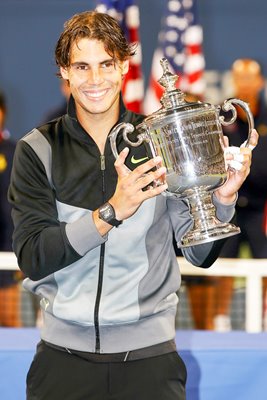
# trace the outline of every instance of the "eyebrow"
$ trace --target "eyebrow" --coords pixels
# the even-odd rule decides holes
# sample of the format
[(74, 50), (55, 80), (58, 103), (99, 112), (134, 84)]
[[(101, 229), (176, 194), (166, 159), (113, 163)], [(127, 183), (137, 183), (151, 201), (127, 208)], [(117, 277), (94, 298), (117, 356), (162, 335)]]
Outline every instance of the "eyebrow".
[[(90, 64), (84, 61), (78, 61), (70, 64), (73, 66), (86, 65), (90, 65)], [(100, 65), (104, 64), (108, 62), (112, 62), (110, 61), (116, 62), (116, 59), (114, 58), (108, 58), (110, 59), (106, 59), (98, 63)]]

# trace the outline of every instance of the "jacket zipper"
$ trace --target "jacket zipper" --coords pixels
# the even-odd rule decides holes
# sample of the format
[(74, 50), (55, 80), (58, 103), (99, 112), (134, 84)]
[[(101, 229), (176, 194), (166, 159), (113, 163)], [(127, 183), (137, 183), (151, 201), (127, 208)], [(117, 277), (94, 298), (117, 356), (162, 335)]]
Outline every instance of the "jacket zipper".
[[(99, 266), (98, 283), (97, 292), (94, 313), (95, 336), (95, 351), (96, 353), (100, 353), (100, 340), (99, 317), (99, 310), (102, 290), (103, 280), (104, 266), (105, 244), (104, 242), (102, 245), (101, 243), (100, 254)], [(103, 202), (105, 202), (105, 157), (104, 155), (100, 155), (100, 167), (102, 175), (102, 186)]]

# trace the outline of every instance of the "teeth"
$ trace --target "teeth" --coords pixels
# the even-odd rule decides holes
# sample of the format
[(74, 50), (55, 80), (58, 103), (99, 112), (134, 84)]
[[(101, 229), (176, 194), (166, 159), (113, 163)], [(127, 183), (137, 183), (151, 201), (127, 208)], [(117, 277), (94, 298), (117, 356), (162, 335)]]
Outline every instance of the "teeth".
[(86, 95), (89, 97), (95, 98), (99, 98), (102, 97), (106, 92), (107, 91), (102, 91), (100, 92), (89, 92), (91, 93), (87, 92)]

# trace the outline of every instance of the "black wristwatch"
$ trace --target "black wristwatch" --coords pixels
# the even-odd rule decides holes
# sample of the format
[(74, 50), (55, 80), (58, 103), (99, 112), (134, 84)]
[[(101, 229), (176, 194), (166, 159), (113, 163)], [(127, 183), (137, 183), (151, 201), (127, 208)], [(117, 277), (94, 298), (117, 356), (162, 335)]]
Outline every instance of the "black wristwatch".
[(113, 207), (110, 203), (107, 202), (99, 208), (99, 218), (111, 225), (117, 227), (121, 224), (123, 222), (116, 219), (115, 211)]

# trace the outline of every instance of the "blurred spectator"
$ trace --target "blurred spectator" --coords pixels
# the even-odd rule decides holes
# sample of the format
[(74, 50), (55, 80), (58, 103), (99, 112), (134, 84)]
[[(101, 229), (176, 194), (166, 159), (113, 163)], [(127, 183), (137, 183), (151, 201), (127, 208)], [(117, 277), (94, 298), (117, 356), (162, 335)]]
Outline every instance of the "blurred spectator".
[[(237, 59), (232, 66), (232, 75), (234, 91), (234, 97), (246, 101), (249, 105), (255, 121), (255, 126), (260, 136), (257, 148), (253, 152), (253, 161), (250, 174), (239, 191), (239, 196), (236, 208), (236, 219), (235, 223), (241, 228), (241, 234), (234, 236), (226, 242), (221, 252), (221, 257), (230, 258), (236, 258), (241, 256), (240, 250), (245, 247), (249, 252), (249, 255), (254, 258), (267, 258), (267, 240), (263, 228), (264, 212), (267, 196), (267, 166), (266, 162), (267, 148), (267, 109), (266, 102), (263, 95), (264, 83), (264, 79), (260, 65), (256, 60), (250, 59)], [(234, 279), (229, 277), (219, 279), (216, 290), (217, 304), (215, 322), (215, 329), (221, 331), (230, 330), (231, 326), (229, 315)], [(243, 110), (237, 107), (238, 117), (235, 123), (229, 126), (224, 128), (224, 133), (229, 137), (230, 145), (239, 146), (247, 139), (248, 126), (247, 121)], [(266, 294), (267, 280), (263, 278), (263, 293)]]
[(70, 94), (69, 84), (68, 81), (61, 78), (60, 81), (60, 90), (63, 96), (63, 98), (62, 102), (59, 106), (52, 109), (48, 111), (48, 113), (44, 116), (43, 123), (50, 121), (60, 116), (64, 115), (67, 111), (67, 104)]
[[(6, 102), (4, 94), (0, 93), (0, 251), (12, 251), (12, 238), (13, 226), (11, 218), (11, 208), (7, 200), (7, 196), (13, 156), (15, 148), (15, 143), (9, 137), (9, 133), (5, 128), (5, 123), (7, 111)], [(20, 292), (19, 279), (21, 272), (0, 270), (0, 326), (13, 327), (17, 327), (21, 326), (20, 315)]]

